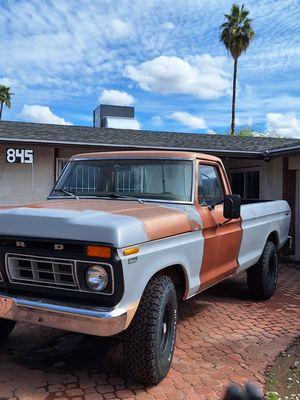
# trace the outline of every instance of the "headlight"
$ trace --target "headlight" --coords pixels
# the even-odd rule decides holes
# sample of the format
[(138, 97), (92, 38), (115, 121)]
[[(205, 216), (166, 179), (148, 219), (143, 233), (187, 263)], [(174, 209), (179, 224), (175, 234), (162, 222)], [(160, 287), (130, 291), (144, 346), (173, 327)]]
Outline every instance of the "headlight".
[(94, 291), (99, 292), (104, 291), (108, 284), (108, 275), (106, 271), (103, 267), (97, 265), (93, 265), (87, 269), (86, 276), (86, 282), (89, 288)]

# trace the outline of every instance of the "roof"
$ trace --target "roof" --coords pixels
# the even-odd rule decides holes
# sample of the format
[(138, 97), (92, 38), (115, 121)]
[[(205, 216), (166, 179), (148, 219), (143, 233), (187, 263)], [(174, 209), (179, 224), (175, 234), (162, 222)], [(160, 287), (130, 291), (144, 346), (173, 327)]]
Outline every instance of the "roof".
[(124, 151), (102, 152), (98, 152), (78, 154), (71, 157), (71, 160), (94, 159), (118, 159), (137, 158), (141, 159), (145, 158), (149, 159), (154, 158), (152, 159), (164, 158), (185, 159), (194, 160), (200, 158), (206, 160), (220, 161), (220, 159), (211, 155), (196, 152), (174, 151), (164, 151), (160, 150), (153, 152), (155, 151)]
[(180, 150), (201, 152), (215, 154), (219, 156), (250, 157), (269, 157), (300, 152), (300, 139), (275, 138), (267, 137), (233, 137), (226, 135), (202, 134), (163, 132), (123, 129), (100, 128), (79, 126), (54, 125), (22, 122), (0, 121), (0, 142), (21, 142), (66, 145), (80, 145), (92, 147), (114, 147), (119, 148), (169, 150)]

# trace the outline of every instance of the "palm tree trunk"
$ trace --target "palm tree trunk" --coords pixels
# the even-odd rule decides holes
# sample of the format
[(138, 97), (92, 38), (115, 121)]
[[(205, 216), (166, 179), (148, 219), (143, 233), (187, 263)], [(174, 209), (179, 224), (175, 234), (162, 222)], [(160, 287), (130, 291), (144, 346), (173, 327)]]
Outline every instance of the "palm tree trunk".
[(233, 86), (232, 105), (232, 111), (231, 130), (231, 135), (234, 136), (235, 132), (235, 112), (236, 94), (236, 90), (237, 72), (237, 65), (238, 59), (236, 58), (234, 58), (234, 67), (233, 82)]
[(0, 121), (2, 117), (3, 103), (1, 100), (0, 107)]

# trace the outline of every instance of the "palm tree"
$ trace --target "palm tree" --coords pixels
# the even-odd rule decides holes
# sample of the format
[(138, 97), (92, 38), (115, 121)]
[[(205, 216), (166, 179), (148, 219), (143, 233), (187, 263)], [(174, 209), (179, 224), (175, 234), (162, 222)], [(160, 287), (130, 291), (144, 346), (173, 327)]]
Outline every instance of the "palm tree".
[(3, 105), (4, 103), (8, 109), (9, 108), (11, 107), (11, 98), (13, 94), (10, 90), (10, 87), (2, 84), (0, 84), (0, 121), (2, 117)]
[(251, 26), (251, 19), (248, 19), (249, 11), (245, 9), (243, 4), (240, 8), (238, 4), (233, 4), (231, 8), (231, 14), (225, 14), (226, 21), (220, 26), (220, 40), (224, 45), (233, 58), (234, 62), (233, 85), (232, 108), (231, 135), (234, 135), (235, 129), (235, 112), (236, 92), (237, 70), (238, 59), (242, 53), (246, 51), (250, 43), (254, 38), (255, 33)]

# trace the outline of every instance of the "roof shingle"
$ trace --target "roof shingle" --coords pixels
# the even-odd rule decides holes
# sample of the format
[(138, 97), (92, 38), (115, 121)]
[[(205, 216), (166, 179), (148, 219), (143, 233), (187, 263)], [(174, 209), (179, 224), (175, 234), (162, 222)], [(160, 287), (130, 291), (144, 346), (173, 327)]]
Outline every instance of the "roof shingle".
[(252, 156), (256, 155), (267, 156), (277, 155), (281, 153), (296, 153), (300, 152), (300, 139), (277, 138), (265, 137), (233, 137), (226, 135), (179, 133), (171, 132), (141, 131), (121, 129), (98, 128), (82, 126), (69, 126), (7, 121), (0, 121), (0, 141), (34, 142), (77, 145), (118, 147), (151, 149), (171, 149), (207, 152), (215, 153), (219, 155), (225, 154), (239, 156)]

